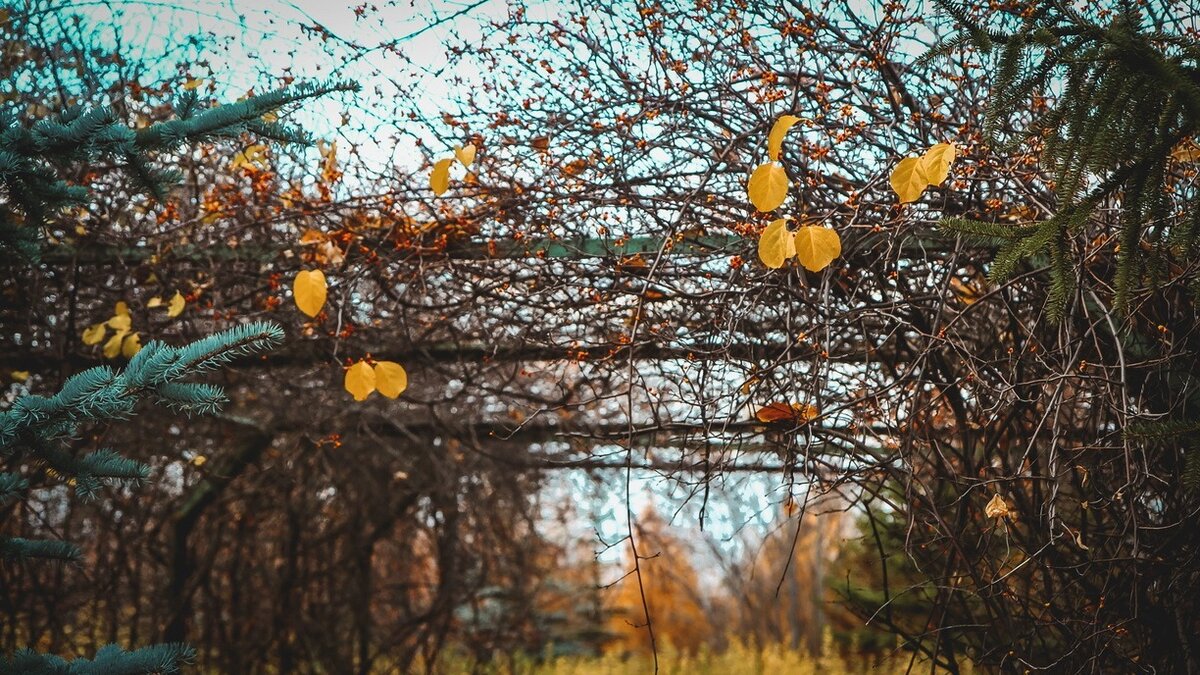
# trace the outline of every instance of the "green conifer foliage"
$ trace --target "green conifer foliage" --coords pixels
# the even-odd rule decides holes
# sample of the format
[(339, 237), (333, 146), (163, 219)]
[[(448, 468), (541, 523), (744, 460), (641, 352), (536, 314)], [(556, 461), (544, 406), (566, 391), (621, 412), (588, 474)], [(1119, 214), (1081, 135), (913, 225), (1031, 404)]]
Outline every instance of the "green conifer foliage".
[(190, 143), (221, 138), (236, 138), (246, 133), (283, 143), (307, 144), (312, 140), (301, 129), (276, 121), (268, 121), (264, 116), (296, 103), (329, 93), (356, 89), (353, 83), (332, 82), (299, 84), (216, 107), (202, 107), (194, 90), (184, 92), (174, 104), (175, 118), (136, 131), (120, 123), (112, 109), (73, 106), (27, 127), (10, 111), (0, 110), (0, 186), (8, 204), (0, 201), (0, 253), (17, 251), (27, 258), (37, 258), (40, 227), (59, 209), (86, 201), (87, 188), (69, 183), (61, 176), (61, 167), (101, 161), (115, 162), (140, 190), (161, 199), (179, 176), (174, 171), (157, 167), (151, 158), (155, 153), (168, 152)]
[[(121, 371), (102, 365), (72, 376), (54, 396), (23, 395), (0, 415), (0, 470), (0, 505), (11, 504), (30, 491), (58, 483), (72, 484), (78, 498), (96, 498), (105, 484), (137, 484), (149, 478), (149, 467), (106, 448), (78, 457), (69, 444), (85, 425), (123, 419), (133, 415), (140, 400), (148, 399), (187, 414), (213, 414), (224, 401), (223, 392), (215, 386), (190, 381), (196, 376), (215, 369), (236, 358), (268, 349), (282, 341), (283, 329), (272, 323), (254, 322), (214, 334), (178, 348), (154, 341), (142, 347)], [(57, 210), (87, 201), (86, 187), (68, 183), (63, 177), (68, 167), (104, 161), (114, 164), (148, 194), (161, 198), (177, 176), (156, 166), (152, 156), (195, 142), (247, 134), (283, 143), (308, 143), (308, 135), (294, 127), (265, 119), (263, 115), (316, 96), (354, 88), (353, 83), (300, 84), (218, 107), (202, 108), (194, 91), (184, 92), (175, 106), (176, 118), (136, 131), (121, 125), (112, 110), (72, 107), (25, 127), (10, 113), (0, 111), (0, 211), (0, 254), (34, 260), (39, 253), (41, 228)], [(93, 659), (66, 660), (26, 650), (0, 660), (0, 674), (125, 674), (172, 673), (191, 660), (194, 652), (184, 644), (162, 644), (126, 652), (114, 644), (100, 650)], [(0, 565), (35, 559), (78, 561), (81, 550), (69, 541), (0, 536)]]
[[(1153, 284), (1167, 261), (1192, 257), (1197, 247), (1200, 192), (1171, 179), (1176, 167), (1171, 152), (1200, 126), (1200, 42), (1186, 35), (1162, 32), (1140, 4), (1124, 3), (1098, 15), (1107, 18), (1105, 24), (1064, 2), (1034, 3), (1026, 13), (993, 13), (981, 24), (965, 2), (937, 0), (960, 25), (962, 32), (932, 53), (942, 53), (968, 42), (994, 58), (991, 104), (985, 119), (985, 130), (1000, 150), (1032, 137), (1044, 143), (1043, 162), (1059, 201), (1056, 215), (1041, 223), (1012, 225), (948, 218), (942, 225), (955, 232), (998, 239), (1003, 243), (990, 271), (994, 281), (1008, 279), (1024, 259), (1039, 258), (1050, 265), (1052, 311), (1059, 318), (1073, 297), (1081, 260), (1071, 252), (1083, 249), (1074, 240), (1099, 208), (1117, 206), (1122, 214), (1109, 233), (1118, 247), (1112, 284), (1117, 308), (1128, 309), (1132, 294)], [(1050, 110), (1023, 127), (1012, 123), (1014, 116), (1028, 113), (1032, 99), (1048, 95)]]

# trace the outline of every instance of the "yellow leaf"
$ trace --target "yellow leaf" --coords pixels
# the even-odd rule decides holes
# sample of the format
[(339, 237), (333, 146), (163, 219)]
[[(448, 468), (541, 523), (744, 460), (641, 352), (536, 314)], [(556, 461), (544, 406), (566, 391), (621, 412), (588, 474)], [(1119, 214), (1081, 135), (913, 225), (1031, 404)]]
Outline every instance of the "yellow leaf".
[(321, 270), (300, 271), (296, 276), (293, 285), (293, 295), (297, 306), (302, 312), (311, 317), (316, 317), (320, 312), (326, 300), (327, 294), (327, 285), (325, 277)]
[(138, 333), (133, 333), (126, 336), (122, 344), (121, 351), (122, 355), (128, 358), (132, 358), (142, 347)]
[(447, 158), (438, 161), (435, 165), (432, 173), (430, 177), (430, 186), (435, 195), (440, 196), (448, 189), (449, 183), (449, 169), (454, 159)]
[(783, 140), (790, 128), (802, 119), (793, 115), (783, 115), (776, 121), (771, 130), (768, 137), (768, 155), (771, 160), (779, 161), (781, 156)]
[(120, 332), (127, 332), (131, 327), (131, 317), (127, 314), (117, 314), (107, 320), (106, 325)]
[(364, 361), (359, 361), (350, 367), (346, 372), (344, 382), (344, 387), (353, 396), (356, 401), (363, 401), (376, 389), (376, 371)]
[(951, 143), (939, 143), (929, 148), (921, 159), (922, 171), (929, 185), (936, 186), (941, 185), (948, 176), (950, 167), (956, 156), (956, 146)]
[(194, 78), (186, 81), (182, 87), (185, 90), (193, 90), (198, 88), (204, 83), (204, 79)]
[(788, 189), (788, 178), (782, 165), (774, 162), (768, 162), (757, 167), (752, 174), (747, 185), (747, 190), (750, 201), (760, 212), (769, 212), (780, 206), (786, 197)]
[(207, 457), (204, 455), (197, 455), (192, 458), (191, 462), (194, 466), (199, 467), (203, 466), (207, 461)]
[(321, 243), (327, 241), (327, 238), (325, 234), (319, 230), (309, 228), (308, 227), (298, 240), (301, 245), (309, 245)]
[(103, 347), (103, 353), (106, 358), (114, 358), (121, 353), (123, 341), (128, 332), (127, 330), (117, 330)]
[(991, 499), (985, 507), (985, 515), (990, 518), (1001, 518), (1009, 516), (1010, 512), (1010, 508), (1000, 494), (996, 493)]
[(465, 167), (470, 167), (475, 158), (477, 150), (473, 144), (469, 144), (464, 147), (455, 147), (455, 154), (460, 163)]
[(820, 413), (817, 407), (810, 404), (806, 405), (795, 403), (775, 402), (761, 408), (755, 413), (756, 420), (766, 423), (786, 421), (798, 423), (806, 423), (818, 417)]
[(922, 158), (911, 157), (901, 160), (891, 174), (890, 181), (891, 186), (896, 193), (901, 203), (906, 203), (916, 201), (927, 186), (928, 181), (923, 171)]
[(955, 294), (964, 304), (969, 306), (979, 300), (983, 295), (986, 289), (980, 287), (974, 282), (964, 282), (956, 277), (951, 277), (949, 284), (950, 288)]
[(333, 182), (338, 178), (337, 169), (337, 144), (336, 140), (330, 143), (320, 140), (317, 144), (318, 151), (323, 159), (322, 164), (322, 179), (328, 182)]
[(25, 371), (14, 370), (9, 373), (12, 379), (17, 382), (24, 382), (28, 380), (30, 376), (30, 371)]
[(385, 397), (395, 399), (407, 388), (407, 376), (403, 367), (396, 363), (388, 361), (376, 362), (374, 370), (376, 388)]
[(841, 245), (840, 238), (836, 231), (831, 228), (818, 226), (803, 226), (795, 233), (795, 248), (797, 256), (804, 267), (810, 271), (817, 272), (822, 270), (841, 254)]
[(163, 301), (161, 297), (156, 296), (151, 298), (147, 302), (147, 308), (156, 308), (162, 305)]
[(176, 291), (169, 304), (167, 313), (168, 317), (177, 317), (182, 313), (186, 305), (185, 299), (178, 290)]
[(130, 314), (127, 303), (123, 301), (119, 301), (115, 304), (114, 313), (115, 316), (124, 316), (128, 317)]
[(97, 323), (84, 330), (82, 336), (82, 340), (85, 345), (93, 345), (97, 344), (103, 340), (106, 332), (106, 328), (104, 323)]
[(762, 233), (759, 241), (758, 252), (760, 259), (766, 267), (773, 269), (780, 268), (788, 258), (796, 254), (793, 235), (787, 228), (785, 219), (781, 218), (771, 222)]

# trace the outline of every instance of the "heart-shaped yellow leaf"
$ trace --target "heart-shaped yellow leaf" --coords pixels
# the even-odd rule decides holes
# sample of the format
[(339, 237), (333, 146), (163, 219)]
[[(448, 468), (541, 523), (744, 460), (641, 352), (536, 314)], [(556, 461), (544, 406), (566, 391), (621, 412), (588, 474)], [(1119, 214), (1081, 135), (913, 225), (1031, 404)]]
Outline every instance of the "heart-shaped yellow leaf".
[(469, 144), (465, 146), (455, 148), (455, 155), (459, 162), (465, 167), (470, 167), (475, 158), (477, 150), (473, 144)]
[(376, 389), (385, 397), (395, 399), (407, 388), (407, 376), (403, 367), (396, 363), (388, 361), (380, 361), (375, 364), (374, 369)]
[(840, 238), (836, 231), (831, 228), (818, 226), (805, 226), (798, 229), (795, 235), (795, 246), (796, 254), (803, 266), (809, 271), (818, 272), (825, 268), (841, 254), (841, 245)]
[(910, 157), (900, 161), (892, 172), (890, 179), (891, 186), (897, 195), (901, 203), (906, 203), (916, 201), (927, 186), (928, 182), (923, 170), (922, 158)]
[(782, 267), (785, 261), (796, 253), (794, 238), (787, 228), (785, 218), (772, 221), (764, 230), (759, 241), (758, 252), (760, 259), (767, 268), (776, 269)]
[(439, 196), (447, 191), (449, 184), (449, 169), (454, 160), (447, 158), (438, 161), (435, 165), (430, 177), (430, 186), (435, 195)]
[(788, 191), (788, 178), (782, 165), (775, 162), (768, 162), (757, 167), (752, 174), (747, 185), (747, 193), (752, 204), (761, 212), (769, 212), (779, 207), (785, 199)]
[(768, 137), (768, 155), (771, 160), (779, 161), (781, 156), (783, 140), (790, 128), (802, 119), (793, 115), (783, 115), (776, 121), (771, 130)]
[(138, 333), (133, 333), (126, 336), (122, 343), (121, 352), (124, 357), (128, 358), (132, 358), (141, 348), (140, 338)]
[(350, 367), (345, 374), (344, 387), (353, 396), (356, 401), (363, 401), (376, 389), (376, 376), (375, 371), (366, 361), (359, 361)]
[(296, 305), (302, 312), (311, 317), (316, 317), (320, 312), (326, 300), (327, 294), (327, 285), (325, 277), (321, 270), (309, 270), (297, 273), (293, 285), (293, 294)]
[(928, 185), (937, 186), (943, 183), (948, 176), (950, 167), (956, 156), (956, 146), (951, 143), (938, 143), (928, 149), (921, 159), (922, 170)]
[(167, 316), (172, 318), (180, 315), (183, 311), (186, 305), (186, 301), (179, 291), (176, 291), (168, 306)]
[(106, 332), (106, 328), (104, 323), (98, 323), (92, 325), (83, 331), (82, 340), (85, 345), (93, 345), (97, 344), (103, 340)]

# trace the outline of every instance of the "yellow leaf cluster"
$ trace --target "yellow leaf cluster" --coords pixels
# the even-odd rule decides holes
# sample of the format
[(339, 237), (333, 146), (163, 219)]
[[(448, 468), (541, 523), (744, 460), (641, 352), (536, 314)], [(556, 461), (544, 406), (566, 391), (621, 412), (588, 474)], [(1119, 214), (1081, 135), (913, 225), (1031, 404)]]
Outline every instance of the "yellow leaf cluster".
[(373, 366), (364, 359), (350, 366), (345, 372), (344, 387), (356, 401), (363, 401), (376, 391), (387, 398), (396, 399), (407, 387), (407, 375), (403, 367), (392, 361), (377, 361)]
[[(119, 354), (131, 359), (140, 349), (141, 345), (139, 334), (131, 331), (132, 321), (126, 302), (116, 302), (113, 316), (106, 321), (91, 325), (82, 332), (82, 340), (85, 345), (95, 345), (105, 341), (102, 352), (106, 358), (116, 358)], [(108, 337), (109, 328), (114, 332)]]
[(296, 305), (303, 313), (311, 317), (316, 317), (322, 309), (327, 297), (327, 284), (325, 276), (321, 270), (304, 270), (297, 273), (293, 283), (293, 294)]
[(890, 177), (890, 183), (901, 203), (915, 202), (927, 187), (941, 185), (948, 176), (950, 167), (956, 156), (956, 146), (952, 143), (938, 143), (927, 150), (923, 156), (906, 158), (897, 164)]
[(777, 219), (768, 225), (760, 238), (758, 251), (760, 259), (767, 268), (776, 269), (782, 267), (786, 260), (795, 256), (806, 269), (813, 272), (818, 272), (824, 269), (841, 254), (841, 244), (840, 237), (834, 229), (821, 226), (802, 226), (794, 233), (787, 229), (786, 219)]

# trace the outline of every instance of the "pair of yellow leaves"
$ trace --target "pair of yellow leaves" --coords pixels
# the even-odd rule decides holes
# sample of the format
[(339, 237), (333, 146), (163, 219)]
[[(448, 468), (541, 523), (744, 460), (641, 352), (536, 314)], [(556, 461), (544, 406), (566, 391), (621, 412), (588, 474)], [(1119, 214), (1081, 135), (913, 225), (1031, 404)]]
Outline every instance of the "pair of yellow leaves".
[(321, 270), (305, 270), (297, 273), (293, 283), (293, 297), (298, 308), (305, 314), (311, 317), (316, 317), (322, 309), (327, 297), (327, 284), (325, 276)]
[(776, 269), (782, 267), (786, 260), (795, 256), (806, 269), (813, 272), (820, 272), (841, 254), (841, 243), (839, 235), (831, 228), (820, 226), (801, 226), (794, 233), (787, 228), (787, 218), (782, 218), (771, 222), (760, 237), (758, 251), (760, 259), (767, 268)]
[[(180, 292), (176, 291), (173, 297), (167, 303), (167, 316), (173, 318), (179, 316), (183, 311), (186, 306), (186, 301)], [(156, 308), (164, 305), (164, 301), (160, 296), (156, 296), (149, 299), (147, 303), (147, 308)]]
[[(122, 301), (116, 304), (113, 316), (104, 322), (94, 324), (83, 331), (82, 340), (85, 345), (94, 345), (104, 341), (103, 354), (106, 358), (115, 358), (120, 355), (130, 359), (141, 349), (140, 334), (132, 331), (132, 319), (127, 304)], [(176, 317), (181, 313), (186, 305), (184, 297), (177, 291), (169, 303), (167, 313), (169, 317)], [(160, 297), (155, 297), (148, 300), (147, 307), (152, 308), (160, 306), (164, 303)], [(109, 338), (107, 329), (112, 329), (113, 333)]]
[(956, 156), (956, 146), (952, 143), (938, 143), (931, 147), (920, 157), (909, 157), (900, 161), (891, 174), (890, 183), (901, 203), (915, 202), (927, 187), (941, 185), (948, 176), (950, 167)]
[(378, 361), (373, 366), (365, 360), (361, 360), (348, 368), (345, 374), (344, 387), (357, 401), (364, 401), (375, 390), (387, 398), (396, 399), (407, 387), (407, 376), (403, 367), (396, 363), (388, 361)]
[(465, 146), (456, 146), (454, 150), (455, 158), (445, 158), (436, 162), (430, 177), (430, 186), (435, 195), (440, 196), (449, 188), (449, 170), (456, 158), (466, 169), (470, 167), (475, 158), (477, 149), (472, 143)]
[(779, 161), (781, 157), (783, 140), (787, 133), (802, 118), (792, 115), (783, 115), (775, 122), (768, 136), (768, 153), (770, 161), (759, 166), (753, 171), (747, 184), (747, 193), (752, 204), (761, 212), (769, 212), (779, 207), (786, 198), (789, 186), (789, 181), (784, 167)]

